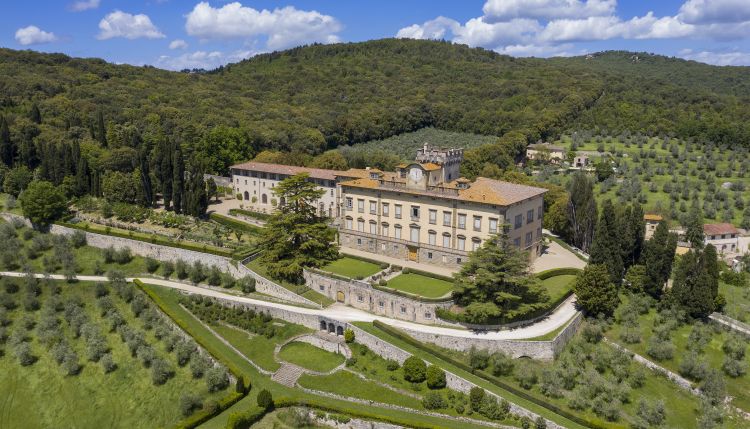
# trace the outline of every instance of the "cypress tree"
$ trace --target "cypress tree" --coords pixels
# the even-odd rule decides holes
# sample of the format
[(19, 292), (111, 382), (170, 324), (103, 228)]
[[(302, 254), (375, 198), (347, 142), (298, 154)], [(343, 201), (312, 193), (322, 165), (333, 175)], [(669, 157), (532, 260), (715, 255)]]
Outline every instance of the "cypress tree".
[(697, 206), (692, 206), (686, 218), (685, 223), (686, 233), (685, 233), (687, 241), (690, 243), (693, 249), (702, 249), (704, 245), (703, 220), (703, 215), (700, 208)]
[(106, 129), (103, 114), (103, 113), (100, 109), (97, 114), (97, 138), (100, 143), (103, 147), (107, 147)]
[(183, 199), (184, 213), (196, 217), (201, 217), (205, 216), (208, 204), (205, 181), (203, 179), (203, 174), (197, 166), (191, 164), (187, 179)]
[(156, 158), (157, 167), (156, 174), (160, 184), (163, 200), (164, 208), (169, 211), (172, 200), (172, 182), (173, 174), (171, 146), (167, 141), (168, 140), (162, 138), (157, 145)]
[(656, 299), (660, 298), (665, 284), (671, 274), (677, 243), (677, 238), (675, 234), (669, 232), (666, 221), (661, 221), (657, 226), (652, 238), (645, 243), (641, 258), (641, 264), (644, 265), (646, 272), (646, 278), (644, 284), (644, 291)]
[(577, 299), (576, 305), (588, 315), (596, 317), (600, 315), (611, 316), (619, 304), (619, 299), (616, 286), (610, 279), (609, 269), (606, 266), (598, 264), (589, 264), (585, 268), (577, 277), (574, 287)]
[(150, 175), (148, 158), (147, 155), (147, 149), (143, 146), (139, 153), (140, 182), (142, 189), (141, 195), (143, 196), (143, 200), (141, 202), (144, 207), (152, 207), (154, 200), (153, 189)]
[(89, 170), (88, 163), (85, 157), (79, 157), (78, 163), (76, 167), (75, 184), (75, 192), (76, 196), (81, 196), (91, 192), (91, 175)]
[(569, 223), (571, 227), (571, 237), (573, 244), (586, 252), (590, 249), (595, 229), (597, 218), (597, 207), (593, 191), (593, 181), (583, 173), (579, 172), (574, 174), (568, 190), (570, 194), (568, 205), (568, 213)]
[(705, 318), (714, 311), (716, 297), (718, 293), (718, 267), (716, 251), (710, 244), (703, 250), (694, 249), (682, 256), (675, 271), (674, 283), (671, 292), (671, 298), (692, 317), (699, 318)]
[(183, 213), (184, 181), (185, 170), (184, 167), (184, 162), (179, 143), (175, 143), (172, 154), (172, 195), (174, 210), (177, 213)]
[(15, 157), (16, 151), (15, 146), (11, 138), (8, 124), (5, 117), (0, 117), (0, 162), (11, 168)]
[(29, 117), (31, 121), (37, 124), (41, 124), (42, 120), (41, 114), (37, 104), (33, 102), (30, 112)]
[(643, 208), (640, 204), (635, 203), (632, 208), (630, 220), (628, 228), (630, 237), (632, 241), (632, 251), (625, 262), (628, 267), (637, 263), (640, 259), (642, 253), (645, 240), (645, 224)]
[(601, 264), (606, 266), (610, 273), (611, 281), (616, 284), (620, 284), (623, 274), (622, 245), (621, 228), (611, 200), (606, 200), (603, 204), (601, 216), (597, 224), (591, 249), (589, 264)]

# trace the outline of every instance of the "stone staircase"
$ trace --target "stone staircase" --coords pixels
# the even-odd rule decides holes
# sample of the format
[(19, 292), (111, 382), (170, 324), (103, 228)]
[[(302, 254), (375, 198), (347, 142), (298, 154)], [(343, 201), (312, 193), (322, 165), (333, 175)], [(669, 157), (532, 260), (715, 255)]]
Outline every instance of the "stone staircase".
[(287, 363), (283, 363), (281, 367), (272, 375), (271, 379), (276, 382), (289, 387), (294, 387), (298, 379), (305, 371), (304, 369), (298, 366)]

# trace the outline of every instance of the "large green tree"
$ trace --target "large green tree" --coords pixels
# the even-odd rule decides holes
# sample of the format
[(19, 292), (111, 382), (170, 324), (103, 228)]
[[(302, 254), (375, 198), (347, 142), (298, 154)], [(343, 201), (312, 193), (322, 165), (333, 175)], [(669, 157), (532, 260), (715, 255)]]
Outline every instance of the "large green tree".
[(596, 317), (600, 315), (611, 316), (619, 304), (619, 299), (616, 285), (611, 281), (610, 272), (605, 265), (597, 264), (589, 264), (578, 276), (573, 287), (577, 298), (577, 305), (588, 315)]
[(549, 298), (537, 279), (530, 274), (527, 254), (514, 246), (505, 234), (490, 236), (480, 248), (470, 253), (468, 259), (455, 276), (455, 290), (452, 295), (456, 303), (466, 307), (467, 315), (474, 315), (472, 323), (483, 323), (489, 320), (481, 320), (505, 315), (525, 304), (545, 303)]
[(714, 311), (716, 297), (718, 293), (718, 264), (716, 250), (712, 245), (708, 245), (703, 249), (693, 249), (681, 257), (675, 270), (674, 282), (670, 294), (671, 298), (690, 316), (698, 318), (705, 318)]
[(702, 249), (704, 245), (703, 214), (698, 205), (692, 205), (688, 213), (684, 223), (685, 231), (685, 236), (687, 240), (691, 245), (693, 249)]
[(3, 191), (16, 197), (18, 197), (22, 191), (26, 188), (33, 179), (33, 173), (25, 166), (20, 166), (9, 170), (5, 175), (3, 182)]
[(116, 171), (107, 171), (102, 178), (101, 188), (103, 197), (111, 203), (122, 203), (135, 204), (138, 199), (141, 187), (138, 178), (139, 175), (135, 177), (132, 173), (124, 173)]
[(12, 167), (16, 154), (16, 147), (11, 138), (9, 127), (6, 119), (4, 116), (0, 118), (0, 162), (9, 167)]
[(594, 264), (601, 264), (607, 267), (610, 273), (610, 278), (613, 283), (620, 285), (624, 271), (624, 267), (622, 257), (622, 241), (626, 239), (611, 200), (607, 200), (603, 203), (601, 216), (597, 224), (591, 249), (589, 263)]
[(268, 272), (272, 277), (293, 282), (302, 282), (303, 267), (318, 267), (338, 258), (338, 246), (334, 241), (334, 231), (328, 224), (328, 219), (317, 212), (316, 204), (325, 192), (309, 181), (307, 174), (300, 174), (283, 179), (273, 190), (274, 196), (285, 204), (280, 204), (267, 222), (263, 242), (264, 251), (261, 261), (267, 268)]
[(596, 201), (593, 189), (594, 185), (593, 182), (585, 173), (577, 172), (572, 177), (568, 190), (570, 197), (568, 201), (568, 215), (570, 227), (571, 240), (574, 245), (588, 253), (592, 244), (598, 215)]
[(64, 214), (67, 207), (67, 203), (61, 191), (51, 183), (46, 181), (32, 181), (20, 196), (19, 199), (24, 216), (28, 218), (34, 226), (36, 228), (44, 229)]
[(645, 268), (644, 291), (656, 299), (660, 298), (664, 290), (664, 286), (671, 275), (677, 244), (677, 237), (674, 233), (670, 233), (666, 221), (661, 221), (657, 226), (651, 239), (645, 242), (643, 251), (640, 262)]

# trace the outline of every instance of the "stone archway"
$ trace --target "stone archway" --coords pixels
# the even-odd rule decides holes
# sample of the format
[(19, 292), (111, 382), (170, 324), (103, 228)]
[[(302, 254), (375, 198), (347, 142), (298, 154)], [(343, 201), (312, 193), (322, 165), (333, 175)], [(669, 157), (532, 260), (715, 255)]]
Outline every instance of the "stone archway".
[(321, 330), (326, 331), (327, 329), (327, 322), (325, 321), (320, 321), (320, 328)]
[(336, 327), (336, 335), (340, 336), (344, 334), (344, 332), (343, 327), (339, 325), (339, 326)]
[(336, 300), (343, 303), (345, 300), (345, 296), (344, 292), (340, 291), (338, 291), (336, 295)]
[(330, 333), (334, 333), (335, 331), (335, 325), (333, 323), (329, 323), (328, 326), (328, 332)]

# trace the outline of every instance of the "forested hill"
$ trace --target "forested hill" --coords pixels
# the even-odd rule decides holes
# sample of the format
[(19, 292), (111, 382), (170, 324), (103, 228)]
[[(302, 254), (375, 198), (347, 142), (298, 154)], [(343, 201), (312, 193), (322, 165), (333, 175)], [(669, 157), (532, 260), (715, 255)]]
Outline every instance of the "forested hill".
[[(263, 148), (314, 154), (344, 143), (359, 143), (429, 126), (450, 130), (502, 136), (514, 130), (531, 142), (573, 129), (598, 127), (614, 133), (624, 130), (654, 134), (671, 134), (732, 144), (750, 145), (750, 72), (748, 68), (723, 68), (644, 54), (634, 63), (630, 53), (608, 52), (591, 58), (517, 59), (446, 42), (387, 39), (361, 43), (309, 46), (260, 56), (207, 73), (174, 73), (153, 68), (110, 64), (100, 60), (71, 58), (64, 55), (0, 49), (0, 114), (5, 117), (17, 146), (24, 140), (45, 143), (77, 141), (84, 147), (98, 140), (109, 147), (134, 147), (166, 138), (182, 144), (187, 154), (198, 151), (209, 161), (208, 169), (223, 172), (230, 163), (251, 157)], [(41, 120), (30, 120), (37, 106)]]

